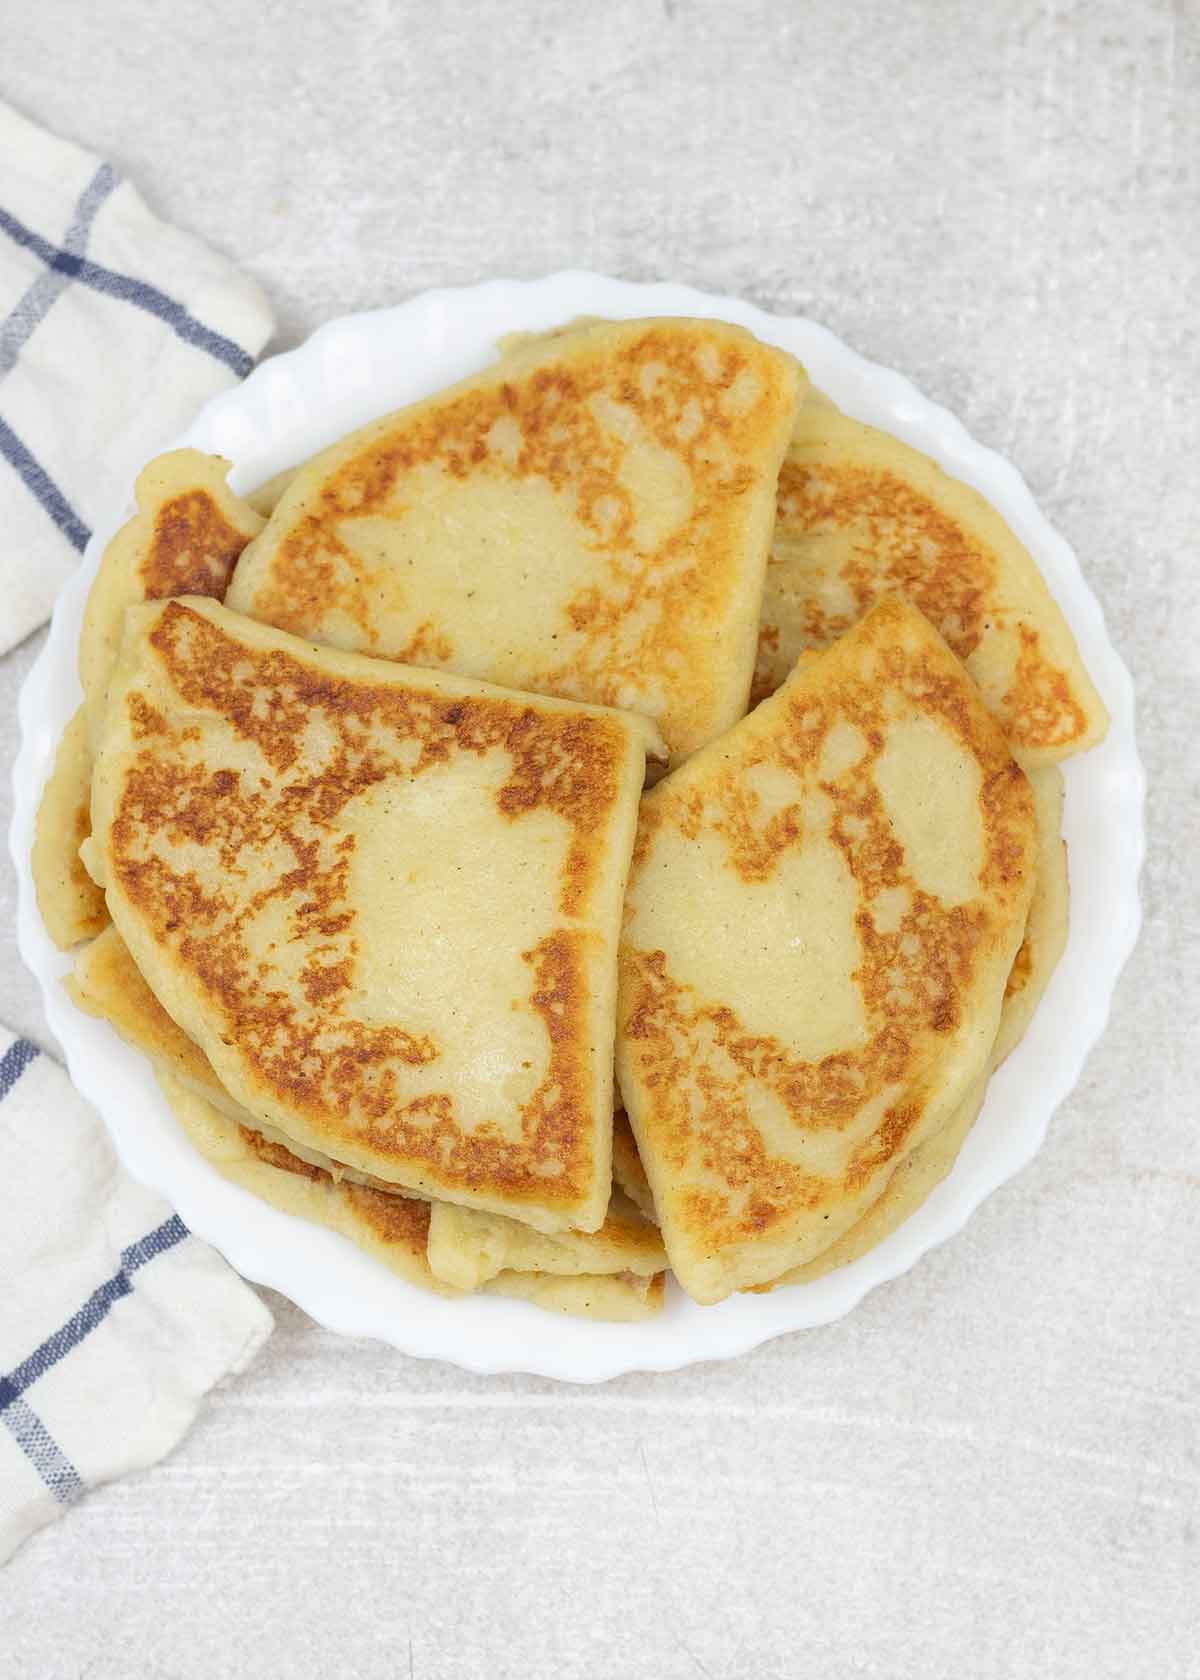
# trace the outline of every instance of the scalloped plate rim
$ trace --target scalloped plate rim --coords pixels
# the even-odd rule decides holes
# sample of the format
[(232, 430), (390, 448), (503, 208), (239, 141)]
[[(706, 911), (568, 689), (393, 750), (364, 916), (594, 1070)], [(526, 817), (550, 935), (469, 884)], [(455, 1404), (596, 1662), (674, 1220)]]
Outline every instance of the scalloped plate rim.
[[(993, 1079), (987, 1103), (952, 1172), (916, 1214), (869, 1255), (813, 1284), (698, 1309), (673, 1285), (665, 1315), (639, 1325), (611, 1325), (569, 1320), (499, 1296), (446, 1301), (404, 1283), (331, 1232), (280, 1213), (223, 1179), (186, 1144), (144, 1061), (106, 1026), (74, 1009), (58, 981), (70, 962), (51, 945), (37, 915), (28, 860), (34, 817), (59, 730), (79, 698), (73, 655), (87, 584), (104, 544), (132, 507), (128, 497), (95, 532), (79, 571), (61, 594), (47, 640), (20, 693), (21, 746), (13, 771), (16, 802), (9, 838), (18, 878), (18, 944), (37, 981), (76, 1086), (98, 1107), (128, 1171), (172, 1201), (184, 1219), (248, 1278), (281, 1291), (332, 1331), (378, 1338), (417, 1358), (443, 1359), (479, 1375), (521, 1372), (584, 1384), (739, 1355), (782, 1333), (831, 1323), (960, 1231), (979, 1203), (1028, 1164), (1041, 1146), (1053, 1111), (1077, 1082), (1088, 1054), (1105, 1028), (1117, 979), (1140, 931), (1138, 878), (1144, 853), (1144, 778), (1134, 740), (1133, 686), (1071, 548), (1041, 514), (1023, 477), (1003, 456), (973, 440), (953, 413), (923, 396), (904, 376), (865, 358), (815, 320), (770, 315), (750, 303), (668, 282), (633, 283), (565, 269), (536, 281), (503, 278), (427, 291), (399, 305), (327, 321), (301, 345), (262, 362), (245, 382), (211, 400), (177, 442), (213, 449), (234, 440), (232, 484), (243, 488), (290, 464), (353, 425), (434, 388), (488, 360), (485, 339), (594, 312), (618, 316), (692, 314), (733, 320), (801, 355), (816, 378), (848, 411), (913, 443), (993, 500), (1045, 569), (1112, 714), (1113, 728), (1103, 746), (1063, 767), (1068, 788), (1065, 823), (1072, 859), (1072, 920), (1067, 952), (1025, 1041)], [(443, 336), (442, 359), (414, 339), (421, 330), (464, 331), (464, 321), (476, 329), (466, 358)], [(1103, 904), (1106, 917), (1081, 925), (1080, 898)], [(339, 358), (338, 386), (330, 391), (325, 362)], [(1007, 1127), (997, 1116), (1014, 1098), (1018, 1116)], [(1097, 843), (1096, 806), (1109, 818)], [(324, 396), (325, 426), (313, 416)], [(379, 392), (388, 367), (396, 383)]]

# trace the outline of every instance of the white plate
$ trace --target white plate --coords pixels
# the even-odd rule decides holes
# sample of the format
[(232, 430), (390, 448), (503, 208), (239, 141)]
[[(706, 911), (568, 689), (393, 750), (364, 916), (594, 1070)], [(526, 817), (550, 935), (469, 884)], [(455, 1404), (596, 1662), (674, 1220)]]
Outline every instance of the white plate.
[(582, 1382), (737, 1355), (783, 1332), (829, 1323), (852, 1309), (871, 1288), (908, 1270), (924, 1252), (958, 1232), (978, 1203), (1030, 1161), (1105, 1024), (1116, 979), (1136, 939), (1140, 918), (1137, 879), (1143, 852), (1143, 778), (1134, 740), (1132, 684), (1071, 549), (1041, 515), (1019, 474), (903, 378), (863, 359), (811, 320), (774, 318), (742, 302), (671, 284), (645, 286), (570, 271), (533, 282), (494, 281), (471, 288), (429, 292), (401, 306), (329, 323), (300, 348), (265, 362), (241, 386), (210, 402), (179, 442), (230, 457), (233, 487), (245, 490), (381, 413), (419, 398), (487, 364), (503, 333), (549, 327), (584, 313), (621, 317), (676, 315), (725, 318), (798, 355), (816, 382), (852, 415), (897, 434), (985, 493), (1032, 552), (1073, 628), (1085, 661), (1113, 717), (1104, 746), (1066, 765), (1065, 830), (1070, 849), (1071, 917), (1067, 950), (1026, 1039), (993, 1079), (987, 1102), (950, 1176), (900, 1229), (863, 1259), (810, 1285), (699, 1308), (672, 1286), (666, 1310), (655, 1322), (627, 1326), (581, 1322), (494, 1297), (446, 1302), (403, 1283), (338, 1236), (278, 1212), (225, 1181), (192, 1150), (174, 1122), (143, 1057), (123, 1044), (108, 1026), (74, 1009), (58, 982), (71, 964), (50, 942), (38, 916), (28, 862), (36, 807), (62, 729), (79, 701), (75, 653), (86, 594), (104, 545), (133, 507), (114, 508), (58, 602), (49, 637), (20, 697), (22, 744), (15, 771), (16, 809), (10, 838), (19, 880), (19, 950), (41, 983), (47, 1012), (77, 1086), (100, 1110), (129, 1171), (170, 1199), (191, 1228), (217, 1246), (242, 1273), (289, 1296), (319, 1321), (341, 1332), (379, 1337), (411, 1355), (444, 1359), (480, 1373), (519, 1371)]

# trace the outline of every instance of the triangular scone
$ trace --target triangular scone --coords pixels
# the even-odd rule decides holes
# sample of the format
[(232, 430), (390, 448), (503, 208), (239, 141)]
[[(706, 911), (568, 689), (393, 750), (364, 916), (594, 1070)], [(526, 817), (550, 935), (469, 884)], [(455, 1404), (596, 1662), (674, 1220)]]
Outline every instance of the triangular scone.
[[(192, 1144), (220, 1174), (281, 1211), (331, 1229), (413, 1285), (452, 1298), (463, 1292), (441, 1282), (430, 1269), (426, 1257), (430, 1212), (428, 1202), (382, 1193), (346, 1180), (339, 1181), (280, 1146), (241, 1126), (168, 1074), (158, 1076), (173, 1113)], [(663, 1306), (665, 1277), (645, 1277), (630, 1275), (557, 1277), (504, 1271), (481, 1286), (482, 1292), (525, 1299), (547, 1310), (602, 1320), (636, 1322), (654, 1316)]]
[(793, 359), (725, 322), (663, 319), (594, 323), (518, 347), (481, 375), (362, 428), (300, 468), (236, 570), (227, 602), (241, 612), (322, 642), (509, 685), (638, 711), (656, 721), (676, 762), (729, 726), (746, 711), (779, 467), (792, 429), (802, 373)]
[(39, 910), (49, 935), (63, 950), (96, 936), (109, 921), (102, 891), (90, 878), (78, 850), (90, 832), (90, 790), (92, 759), (84, 708), (80, 706), (65, 729), (38, 808), (31, 865)]
[(526, 694), (310, 645), (195, 597), (130, 609), (94, 777), (89, 869), (105, 886), (109, 912), (156, 997), (203, 1051), (234, 1101), (296, 1142), (409, 1190), (508, 1213), (546, 1230), (599, 1227), (611, 1188), (612, 1042), (617, 932), (651, 725), (632, 715)]
[(1038, 856), (1036, 884), (1021, 945), (1006, 985), (998, 1034), (984, 1074), (944, 1125), (901, 1161), (881, 1196), (844, 1235), (810, 1262), (785, 1274), (760, 1289), (810, 1282), (862, 1257), (907, 1220), (950, 1172), (984, 1102), (988, 1076), (1021, 1040), (1065, 947), (1068, 915), (1068, 890), (1065, 849), (1061, 836), (1062, 775), (1053, 765), (1029, 772), (1038, 829)]
[(464, 1290), (473, 1290), (502, 1271), (541, 1272), (552, 1275), (611, 1274), (618, 1272), (650, 1277), (666, 1269), (667, 1263), (659, 1232), (619, 1190), (614, 1190), (603, 1225), (595, 1233), (571, 1232), (547, 1235), (506, 1217), (441, 1202), (432, 1205), (427, 1258), (436, 1276)]
[(1107, 731), (1108, 716), (1081, 660), (1074, 638), (1031, 556), (980, 493), (946, 474), (933, 461), (890, 435), (852, 420), (812, 388), (798, 411), (796, 430), (780, 475), (776, 527), (767, 571), (754, 694), (761, 699), (786, 678), (802, 649), (824, 647), (850, 627), (883, 595), (898, 592), (924, 612), (964, 663), (1005, 731), (1014, 755), (1026, 766), (1051, 763), (1096, 744)]
[(725, 736), (661, 783), (645, 800), (626, 904), (617, 1039), (617, 1072), (672, 1264), (686, 1290), (703, 1303), (774, 1277), (830, 1246), (880, 1194), (899, 1160), (947, 1119), (982, 1072), (995, 1038), (1006, 980), (1019, 947), (1034, 883), (1036, 840), (1031, 789), (963, 668), (917, 610), (892, 597)]
[(134, 487), (138, 511), (108, 543), (90, 592), (80, 638), (79, 667), (90, 736), (94, 742), (101, 724), (108, 681), (117, 657), (126, 609), (135, 603), (189, 594), (223, 599), (238, 558), (248, 542), (264, 528), (264, 518), (231, 491), (226, 482), (230, 461), (189, 448), (158, 455), (141, 470)]
[(79, 667), (85, 702), (66, 728), (39, 808), (32, 866), (41, 914), (52, 939), (64, 948), (97, 934), (107, 920), (102, 896), (80, 862), (79, 847), (88, 834), (93, 741), (97, 731), (127, 605), (188, 592), (222, 597), (239, 554), (265, 521), (230, 491), (225, 482), (229, 461), (193, 450), (179, 450), (155, 458), (142, 471), (136, 482), (137, 514), (114, 536), (104, 553), (88, 599), (79, 647)]

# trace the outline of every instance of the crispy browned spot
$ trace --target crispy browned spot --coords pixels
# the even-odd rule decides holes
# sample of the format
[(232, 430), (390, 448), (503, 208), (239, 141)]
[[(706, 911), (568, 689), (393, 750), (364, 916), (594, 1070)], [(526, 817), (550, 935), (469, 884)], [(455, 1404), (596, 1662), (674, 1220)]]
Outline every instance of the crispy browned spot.
[(453, 646), (448, 637), (437, 630), (430, 621), (424, 621), (405, 645), (396, 650), (392, 656), (399, 662), (421, 665), (443, 665), (449, 662), (453, 656)]
[(900, 592), (929, 618), (962, 660), (979, 645), (986, 613), (986, 596), (994, 582), (994, 560), (989, 550), (911, 486), (887, 470), (828, 464), (815, 465), (789, 457), (781, 470), (777, 502), (777, 528), (780, 535), (793, 540), (831, 530), (860, 529), (863, 540), (841, 574), (854, 594), (857, 610), (853, 615), (829, 615), (812, 602), (803, 625), (807, 645), (822, 646), (843, 633), (886, 593)]
[(195, 488), (165, 501), (156, 513), (153, 535), (138, 569), (144, 599), (156, 599), (193, 593), (223, 599), (235, 564), (249, 538), (228, 522), (210, 491)]
[[(405, 1196), (387, 1193), (347, 1180), (340, 1180), (337, 1190), (378, 1239), (388, 1243), (398, 1243), (424, 1256), (428, 1237), (430, 1210), (427, 1202)], [(300, 1158), (281, 1145), (244, 1126), (238, 1126), (242, 1141), (257, 1159), (272, 1167), (318, 1183), (334, 1186), (332, 1175), (324, 1169)]]
[(1020, 646), (1016, 667), (1010, 686), (1004, 697), (1003, 706), (1013, 736), (1026, 747), (1048, 748), (1064, 745), (1085, 735), (1088, 727), (1087, 718), (1073, 693), (1066, 673), (1046, 660), (1041, 654), (1039, 633), (1023, 624), (1019, 628)]
[[(516, 697), (474, 696), (452, 700), (431, 690), (352, 681), (319, 671), (287, 652), (253, 650), (191, 608), (170, 602), (148, 637), (185, 704), (215, 713), (263, 753), (281, 785), (265, 788), (233, 771), (198, 765), (153, 733), (126, 774), (109, 841), (114, 878), (160, 945), (172, 951), (201, 987), (226, 1036), (281, 1105), (316, 1118), (329, 1134), (356, 1138), (376, 1150), (431, 1163), (442, 1180), (470, 1188), (497, 1185), (545, 1201), (577, 1199), (591, 1174), (591, 1105), (579, 1071), (586, 1047), (587, 977), (582, 933), (561, 929), (525, 955), (534, 973), (533, 1004), (543, 1019), (552, 1049), (547, 1077), (521, 1112), (522, 1137), (514, 1143), (487, 1124), (468, 1134), (457, 1124), (449, 1092), (429, 1093), (403, 1100), (397, 1070), (436, 1062), (437, 1044), (394, 1025), (368, 1026), (351, 1015), (357, 913), (346, 896), (354, 835), (337, 835), (331, 824), (349, 800), (394, 778), (404, 782), (461, 752), (479, 756), (500, 747), (512, 758), (511, 774), (495, 796), (501, 813), (512, 820), (540, 806), (556, 811), (571, 825), (572, 839), (559, 891), (564, 916), (585, 913), (593, 884), (599, 834), (617, 797), (626, 736), (617, 719), (539, 712)], [(248, 922), (272, 899), (286, 906), (290, 936), (305, 940), (310, 953), (301, 980), (308, 1006), (301, 1009), (256, 965), (243, 933)], [(245, 857), (272, 845), (285, 847), (291, 860), (272, 885), (243, 901), (220, 883), (236, 881)], [(165, 860), (154, 848), (156, 835), (175, 845), (193, 841), (217, 864), (216, 886)], [(303, 729), (319, 717), (336, 739), (331, 762), (314, 778), (299, 761)], [(534, 1172), (556, 1160), (562, 1171), (552, 1181)]]
[(282, 1145), (243, 1125), (239, 1125), (238, 1130), (243, 1143), (257, 1159), (270, 1166), (316, 1182), (332, 1183), (332, 1177), (326, 1170), (295, 1155)]
[[(627, 683), (644, 681), (646, 671), (670, 672), (694, 661), (697, 620), (720, 622), (739, 572), (743, 515), (739, 504), (754, 476), (747, 465), (776, 431), (792, 398), (785, 397), (779, 355), (752, 340), (649, 326), (622, 347), (471, 390), (395, 427), (341, 467), (285, 535), (253, 599), (255, 616), (300, 634), (314, 634), (329, 614), (340, 614), (359, 627), (359, 646), (377, 648), (381, 635), (372, 613), (370, 569), (337, 532), (342, 523), (399, 510), (405, 474), (433, 462), (454, 477), (537, 478), (572, 497), (576, 516), (597, 558), (597, 582), (579, 590), (565, 606), (566, 619), (585, 642), (561, 663), (548, 647), (538, 689), (617, 704)], [(652, 441), (682, 461), (692, 475), (694, 506), (685, 525), (647, 552), (636, 547), (634, 502), (620, 475), (626, 446), (598, 421), (589, 404), (597, 397), (613, 397), (639, 420)], [(396, 657), (439, 664), (453, 657), (445, 631), (425, 625)], [(759, 388), (748, 409), (729, 413), (722, 401), (742, 375), (754, 375)], [(488, 445), (496, 421), (513, 422), (520, 440), (512, 460)], [(701, 361), (717, 356), (716, 373)]]
[(141, 740), (154, 735), (165, 735), (167, 731), (166, 721), (161, 712), (150, 704), (142, 694), (133, 693), (128, 696), (127, 706), (133, 738)]
[(428, 1202), (400, 1195), (392, 1195), (346, 1180), (340, 1188), (353, 1209), (382, 1241), (403, 1245), (425, 1258), (430, 1218), (430, 1207)]
[[(1031, 789), (981, 705), (943, 650), (887, 643), (886, 607), (876, 614), (879, 662), (866, 677), (844, 670), (814, 693), (801, 688), (790, 701), (786, 728), (699, 790), (679, 791), (669, 782), (645, 800), (634, 864), (635, 878), (657, 826), (668, 822), (693, 839), (703, 827), (721, 834), (730, 864), (747, 882), (769, 879), (784, 849), (804, 843), (806, 826), (800, 802), (758, 823), (756, 796), (744, 779), (750, 762), (781, 762), (827, 797), (833, 808), (829, 831), (859, 889), (859, 964), (852, 977), (862, 993), (869, 1035), (861, 1048), (812, 1061), (796, 1058), (777, 1038), (749, 1033), (733, 1008), (705, 1000), (670, 973), (666, 953), (627, 946), (622, 950), (622, 987), (632, 1002), (624, 1025), (653, 1109), (656, 1146), (678, 1174), (694, 1159), (725, 1188), (693, 1188), (682, 1197), (685, 1216), (715, 1248), (740, 1242), (854, 1190), (901, 1149), (929, 1100), (916, 1045), (956, 1030), (978, 950), (1008, 922), (1007, 908), (1022, 889), (1033, 857), (1033, 811)], [(950, 908), (920, 888), (907, 871), (872, 773), (884, 747), (886, 718), (879, 694), (896, 687), (960, 738), (983, 771), (980, 800), (985, 846), (981, 882), (986, 899)], [(870, 1135), (855, 1149), (840, 1183), (772, 1154), (751, 1117), (747, 1081), (769, 1088), (802, 1138), (806, 1132), (846, 1129), (867, 1104), (895, 1085), (899, 1090)], [(832, 780), (817, 775), (823, 743), (834, 723), (855, 724), (867, 746), (860, 760)], [(886, 889), (904, 889), (907, 906), (894, 925), (878, 926), (875, 902)]]

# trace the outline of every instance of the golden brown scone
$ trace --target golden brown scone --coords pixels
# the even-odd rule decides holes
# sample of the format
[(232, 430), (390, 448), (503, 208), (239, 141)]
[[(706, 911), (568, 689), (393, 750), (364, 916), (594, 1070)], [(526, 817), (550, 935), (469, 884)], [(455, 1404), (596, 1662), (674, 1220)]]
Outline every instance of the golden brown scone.
[(892, 596), (720, 740), (673, 773), (644, 798), (622, 940), (617, 1055), (619, 1080), (674, 1271), (693, 1298), (707, 1304), (814, 1258), (861, 1218), (903, 1158), (945, 1123), (983, 1072), (997, 1032), (1005, 984), (1022, 938), (1035, 878), (1036, 830), (1030, 786), (964, 669), (919, 611)]
[(792, 358), (725, 322), (666, 319), (593, 323), (518, 345), (484, 373), (364, 427), (302, 466), (275, 507), (269, 525), (240, 560), (227, 600), (236, 610), (319, 641), (419, 665), (441, 667), (522, 690), (566, 696), (640, 712), (656, 721), (676, 762), (735, 722), (746, 709), (778, 474), (804, 376)]
[(113, 538), (104, 553), (86, 607), (79, 649), (79, 667), (90, 739), (95, 746), (101, 729), (108, 681), (117, 658), (126, 608), (139, 602), (189, 594), (223, 599), (235, 564), (244, 547), (264, 527), (261, 515), (230, 491), (225, 479), (231, 464), (223, 458), (187, 448), (166, 453), (151, 460), (139, 474), (134, 488), (138, 511)]
[(131, 608), (94, 779), (89, 866), (104, 880), (110, 913), (157, 998), (201, 1048), (234, 1101), (293, 1141), (412, 1192), (510, 1214), (546, 1230), (599, 1227), (611, 1190), (612, 1045), (616, 946), (651, 724), (631, 714), (499, 689), (458, 677), (317, 647), (197, 597)]
[(809, 389), (780, 477), (776, 525), (766, 579), (754, 690), (756, 700), (773, 691), (788, 674), (801, 650), (829, 645), (887, 593), (900, 593), (923, 611), (963, 661), (1007, 735), (1015, 756), (1026, 766), (1055, 762), (1098, 743), (1108, 729), (1107, 713), (1084, 667), (1070, 629), (1028, 552), (984, 497), (896, 438), (847, 417), (819, 392)]

